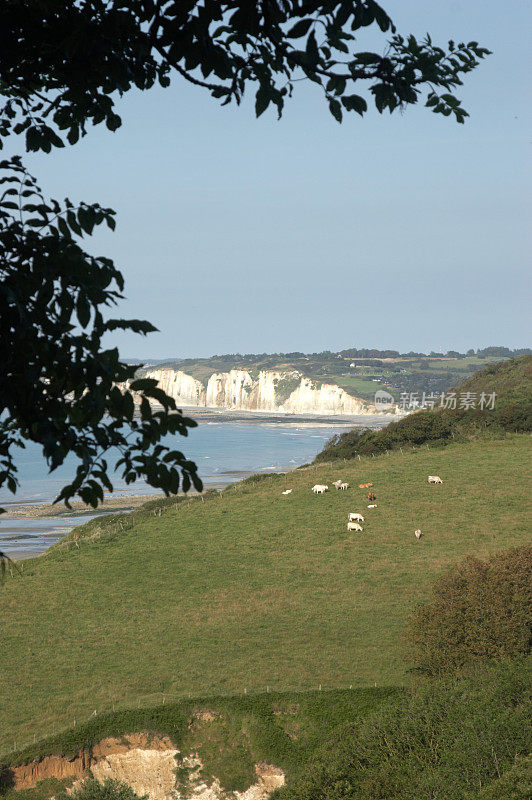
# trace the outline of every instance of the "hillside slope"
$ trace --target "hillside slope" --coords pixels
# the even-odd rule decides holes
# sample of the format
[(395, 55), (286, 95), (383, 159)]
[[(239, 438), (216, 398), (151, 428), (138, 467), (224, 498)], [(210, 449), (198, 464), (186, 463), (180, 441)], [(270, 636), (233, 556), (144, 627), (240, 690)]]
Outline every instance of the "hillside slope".
[[(513, 435), (506, 440), (452, 445), (444, 450), (421, 450), (362, 459), (336, 466), (324, 465), (248, 480), (202, 501), (201, 497), (162, 508), (162, 516), (140, 516), (128, 530), (123, 520), (92, 523), (84, 529), (97, 537), (80, 539), (25, 563), (24, 574), (8, 577), (0, 595), (2, 627), (1, 671), (4, 684), (0, 752), (35, 736), (43, 735), (118, 704), (134, 706), (184, 696), (271, 689), (284, 690), (402, 684), (407, 677), (401, 638), (410, 609), (424, 596), (430, 581), (446, 566), (471, 552), (483, 555), (526, 541), (528, 526), (526, 510), (529, 437)], [(354, 488), (318, 496), (311, 493), (313, 483), (329, 483), (340, 476)], [(346, 534), (346, 519), (351, 510), (366, 515), (363, 534)], [(356, 486), (365, 481), (373, 482), (379, 508), (366, 510), (365, 492)], [(428, 486), (427, 474), (440, 474), (444, 486)], [(419, 526), (426, 536), (418, 543), (412, 532)]]
[(489, 365), (460, 384), (458, 391), (475, 393), (479, 396), (481, 392), (488, 394), (495, 392), (497, 396), (497, 404), (506, 405), (511, 402), (521, 402), (532, 397), (532, 355), (524, 355), (516, 358)]
[(504, 436), (505, 431), (519, 432), (532, 431), (532, 356), (526, 355), (521, 357), (489, 366), (447, 393), (446, 398), (455, 396), (449, 408), (436, 401), (434, 408), (417, 411), (377, 431), (351, 430), (332, 438), (315, 458), (316, 463), (382, 453), (394, 449), (421, 445), (426, 443), (444, 445), (457, 441), (463, 441), (480, 436)]

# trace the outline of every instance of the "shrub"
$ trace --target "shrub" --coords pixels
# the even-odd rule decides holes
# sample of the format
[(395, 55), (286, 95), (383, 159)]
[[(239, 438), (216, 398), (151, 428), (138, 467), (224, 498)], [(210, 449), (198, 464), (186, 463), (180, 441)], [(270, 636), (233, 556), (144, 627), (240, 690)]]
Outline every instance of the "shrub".
[(328, 461), (341, 458), (352, 458), (358, 455), (367, 455), (383, 453), (387, 450), (397, 449), (402, 446), (417, 446), (429, 442), (433, 444), (445, 444), (453, 437), (453, 425), (442, 415), (429, 411), (420, 411), (406, 417), (399, 421), (392, 422), (384, 428), (378, 431), (366, 430), (367, 431), (353, 430), (332, 438), (318, 455), (316, 461)]
[(417, 670), (429, 675), (437, 675), (456, 669), (473, 660), (504, 657), (530, 653), (532, 640), (532, 547), (522, 546), (494, 556), (486, 561), (470, 556), (447, 570), (434, 584), (429, 602), (418, 609), (412, 619), (409, 636)]
[(117, 780), (107, 779), (103, 784), (93, 778), (84, 781), (80, 787), (70, 795), (65, 793), (58, 796), (58, 800), (85, 800), (147, 800), (148, 795), (138, 796), (130, 786)]
[[(416, 692), (408, 699), (385, 707), (361, 722), (342, 727), (309, 762), (303, 776), (274, 796), (279, 800), (419, 800), (425, 798), (444, 800), (472, 800), (471, 793), (488, 786), (511, 769), (516, 757), (527, 755), (531, 744), (527, 720), (530, 714), (529, 665), (525, 662), (516, 661), (485, 665), (473, 675), (456, 677), (447, 682), (436, 682)], [(496, 797), (506, 797), (486, 794), (486, 800)]]
[(482, 789), (467, 796), (467, 800), (529, 800), (532, 796), (532, 755), (527, 757), (518, 757), (515, 764), (497, 780)]

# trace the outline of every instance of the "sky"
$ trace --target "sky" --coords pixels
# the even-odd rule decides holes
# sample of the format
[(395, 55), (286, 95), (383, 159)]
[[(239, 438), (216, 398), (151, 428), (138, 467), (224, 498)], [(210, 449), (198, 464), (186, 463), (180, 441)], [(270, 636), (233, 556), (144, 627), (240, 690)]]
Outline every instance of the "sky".
[[(113, 258), (125, 276), (126, 286), (118, 316), (149, 319), (160, 331), (145, 338), (115, 333), (106, 343), (119, 345), (122, 357), (148, 359), (206, 357), (214, 354), (336, 350), (352, 347), (392, 348), (403, 351), (463, 350), (497, 344), (513, 347), (530, 347), (530, 150), (531, 146), (529, 37), (532, 7), (528, 0), (437, 0), (382, 0), (401, 33), (430, 34), (435, 43), (476, 40), (494, 52), (466, 79), (459, 95), (470, 115), (464, 126), (420, 106), (395, 114), (346, 115), (341, 126), (331, 117), (318, 87), (301, 81), (280, 122), (272, 110), (256, 121), (251, 101), (222, 108), (208, 93), (175, 77), (171, 88), (129, 93), (117, 103), (124, 124), (115, 134), (98, 125), (76, 146), (24, 158), (48, 195), (100, 203), (117, 210), (117, 231), (94, 235), (87, 250)], [(375, 44), (370, 31), (356, 45), (363, 50)], [(11, 152), (22, 152), (23, 141), (10, 142)]]

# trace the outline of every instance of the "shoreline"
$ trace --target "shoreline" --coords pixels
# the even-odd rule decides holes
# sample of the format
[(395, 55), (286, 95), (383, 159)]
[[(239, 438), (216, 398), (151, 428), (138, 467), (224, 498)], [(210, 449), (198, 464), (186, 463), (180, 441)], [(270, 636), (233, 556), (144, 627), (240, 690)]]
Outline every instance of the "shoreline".
[(57, 519), (90, 516), (108, 513), (117, 513), (134, 508), (149, 500), (154, 499), (154, 495), (148, 494), (133, 494), (129, 496), (109, 496), (104, 498), (104, 503), (95, 509), (87, 505), (80, 500), (73, 500), (71, 504), (72, 508), (68, 509), (64, 504), (42, 503), (35, 503), (24, 501), (18, 501), (2, 503), (7, 512), (0, 517), (1, 522), (23, 519), (53, 518)]
[(401, 415), (383, 412), (354, 415), (336, 414), (325, 414), (321, 412), (296, 413), (275, 411), (258, 410), (240, 410), (214, 407), (194, 406), (181, 406), (180, 409), (184, 416), (190, 416), (200, 422), (232, 422), (280, 425), (286, 426), (291, 425), (314, 427), (334, 427), (339, 426), (374, 428), (380, 428), (401, 417)]
[[(120, 487), (111, 495), (105, 495), (103, 504), (96, 509), (86, 505), (80, 500), (73, 500), (70, 509), (63, 504), (53, 505), (54, 495), (46, 491), (47, 497), (39, 491), (34, 495), (29, 494), (19, 499), (8, 499), (0, 504), (7, 511), (0, 516), (0, 550), (14, 560), (19, 561), (40, 555), (58, 542), (74, 528), (98, 516), (113, 514), (128, 513), (147, 502), (164, 498), (164, 493), (143, 485), (134, 488)], [(300, 433), (294, 432), (296, 436), (316, 438), (312, 433), (313, 428), (317, 434), (322, 429), (378, 428), (389, 423), (390, 415), (346, 417), (338, 415), (334, 419), (326, 415), (312, 415), (280, 414), (269, 412), (235, 411), (189, 407), (186, 412), (208, 430), (209, 425), (220, 427), (240, 425), (266, 429), (271, 428), (300, 429)], [(196, 461), (201, 468), (205, 491), (215, 489), (222, 489), (255, 473), (289, 472), (309, 460), (304, 453), (292, 458), (287, 451), (279, 451), (281, 458), (265, 450), (261, 466), (249, 464), (249, 456), (244, 469), (238, 469), (238, 461), (228, 458), (229, 463), (209, 468), (210, 456), (200, 456)], [(191, 489), (189, 494), (196, 494), (195, 490)]]
[[(164, 493), (154, 491), (153, 493), (110, 496), (104, 497), (104, 503), (95, 509), (78, 500), (71, 503), (72, 509), (50, 503), (26, 503), (16, 500), (0, 519), (0, 547), (0, 552), (4, 552), (13, 562), (17, 563), (43, 555), (50, 547), (59, 542), (73, 529), (96, 517), (112, 514), (129, 513), (147, 502), (164, 498)], [(215, 489), (220, 490), (255, 473), (242, 471), (238, 473), (238, 479), (213, 482), (205, 485), (204, 491)], [(192, 488), (187, 494), (192, 495), (199, 494)], [(2, 505), (8, 509), (9, 502)], [(17, 544), (10, 546), (10, 541)], [(179, 491), (178, 495), (185, 494)]]

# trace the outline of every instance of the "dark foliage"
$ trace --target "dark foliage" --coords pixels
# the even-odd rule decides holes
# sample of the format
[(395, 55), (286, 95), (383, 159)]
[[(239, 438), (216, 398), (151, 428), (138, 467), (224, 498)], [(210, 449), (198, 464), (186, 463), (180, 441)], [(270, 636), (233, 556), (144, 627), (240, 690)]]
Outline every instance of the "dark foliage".
[[(275, 794), (276, 800), (397, 800), (418, 800), (424, 798), (447, 800), (470, 800), (472, 793), (489, 786), (513, 767), (516, 758), (528, 754), (531, 743), (528, 721), (531, 710), (529, 663), (506, 662), (502, 664), (486, 666), (476, 674), (434, 684), (417, 691), (408, 699), (386, 707), (361, 722), (341, 727), (310, 762), (302, 779)], [(480, 795), (492, 798), (498, 795)]]
[(514, 765), (508, 770), (503, 773), (500, 778), (490, 783), (479, 791), (475, 791), (467, 796), (467, 800), (529, 800), (532, 796), (532, 755), (517, 757)]
[[(0, 93), (6, 100), (0, 111), (0, 140), (12, 131), (25, 134), (27, 150), (50, 150), (64, 145), (64, 135), (72, 145), (86, 132), (87, 123), (104, 123), (112, 131), (121, 124), (111, 95), (126, 92), (131, 88), (148, 89), (156, 83), (167, 87), (174, 72), (223, 102), (240, 102), (248, 85), (254, 88), (257, 117), (272, 104), (280, 117), (286, 98), (292, 95), (295, 80), (306, 78), (320, 87), (331, 114), (340, 122), (344, 112), (366, 113), (368, 100), (352, 91), (363, 84), (379, 112), (417, 103), (426, 91), (426, 105), (433, 111), (463, 122), (467, 114), (453, 92), (489, 51), (473, 41), (466, 44), (449, 41), (447, 51), (434, 44), (428, 35), (422, 40), (398, 34), (387, 12), (374, 0), (321, 0), (265, 0), (259, 4), (243, 0), (182, 0), (179, 4), (165, 0), (39, 0), (10, 0), (0, 5)], [(388, 37), (382, 52), (357, 52), (354, 47), (356, 31), (376, 24)]]
[[(104, 312), (119, 301), (124, 280), (110, 259), (90, 257), (80, 246), (80, 239), (104, 222), (114, 228), (114, 212), (96, 205), (49, 202), (17, 158), (0, 163), (4, 192), (0, 199), (0, 339), (2, 343), (2, 373), (0, 377), (0, 482), (14, 492), (18, 484), (13, 450), (29, 439), (40, 444), (51, 471), (59, 467), (71, 453), (79, 462), (74, 480), (60, 492), (58, 499), (68, 501), (74, 494), (95, 507), (103, 498), (104, 489), (112, 490), (105, 453), (115, 447), (121, 454), (117, 467), (128, 484), (142, 476), (166, 493), (175, 493), (181, 485), (186, 492), (192, 483), (201, 490), (195, 467), (183, 454), (158, 443), (168, 433), (187, 435), (188, 429), (197, 424), (175, 409), (175, 402), (158, 389), (154, 380), (133, 380), (135, 369), (120, 362), (117, 349), (102, 349), (102, 336), (118, 328), (145, 334), (154, 329), (151, 324), (138, 320), (104, 319)], [(152, 410), (151, 399), (161, 404), (161, 411)], [(134, 391), (139, 402), (139, 415), (135, 413)]]
[(416, 669), (425, 674), (435, 676), (448, 674), (472, 661), (529, 654), (532, 646), (532, 547), (523, 546), (494, 556), (486, 561), (470, 556), (452, 567), (435, 582), (428, 602), (419, 608), (412, 619), (409, 638)]

